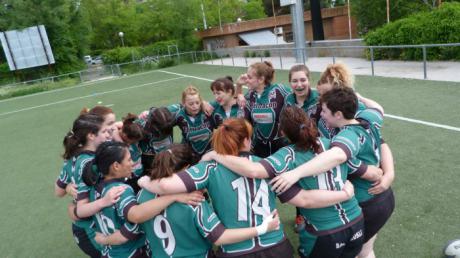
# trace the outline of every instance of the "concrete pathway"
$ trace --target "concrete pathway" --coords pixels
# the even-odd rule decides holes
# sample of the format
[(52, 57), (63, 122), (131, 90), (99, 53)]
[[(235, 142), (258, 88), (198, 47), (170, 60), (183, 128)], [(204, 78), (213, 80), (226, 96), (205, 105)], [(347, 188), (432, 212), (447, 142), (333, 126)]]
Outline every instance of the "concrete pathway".
[[(424, 79), (424, 75), (423, 62), (407, 61), (374, 61), (374, 76), (420, 79)], [(210, 60), (199, 63), (206, 64), (245, 67), (251, 64), (263, 60), (270, 60), (276, 69), (281, 69), (288, 70), (292, 65), (296, 64), (294, 57), (283, 57), (280, 61), (280, 57), (256, 58), (249, 58), (239, 57), (231, 58), (226, 58)], [(427, 62), (427, 79), (430, 80), (460, 82), (460, 62), (449, 62)], [(358, 58), (351, 58), (337, 57), (334, 61), (346, 63), (355, 75), (372, 75), (372, 66), (369, 60)], [(312, 72), (322, 72), (328, 64), (333, 63), (332, 57), (312, 57), (307, 60), (306, 64)]]

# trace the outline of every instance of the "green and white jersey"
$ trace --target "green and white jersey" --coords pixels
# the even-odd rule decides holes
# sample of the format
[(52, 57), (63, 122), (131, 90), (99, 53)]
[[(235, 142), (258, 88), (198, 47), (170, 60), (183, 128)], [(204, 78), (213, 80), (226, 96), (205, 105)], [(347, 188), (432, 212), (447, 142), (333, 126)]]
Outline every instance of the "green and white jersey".
[(218, 102), (212, 101), (214, 102), (210, 102), (210, 103), (214, 109), (214, 110), (211, 116), (213, 120), (215, 127), (217, 127), (221, 124), (222, 124), (225, 119), (233, 117), (238, 118), (243, 118), (245, 117), (244, 112), (244, 108), (240, 108), (238, 104), (233, 104), (229, 112), (226, 112), (222, 106), (217, 103)]
[[(216, 162), (202, 162), (184, 171), (177, 174), (182, 180), (186, 186), (189, 192), (199, 189), (207, 189), (212, 201), (213, 207), (216, 213), (226, 228), (241, 228), (259, 226), (262, 222), (264, 217), (268, 216), (276, 207), (275, 200), (275, 193), (271, 191), (267, 180), (246, 178), (234, 173)], [(256, 252), (260, 250), (274, 245), (280, 242), (285, 238), (282, 226), (279, 229), (265, 234), (261, 236), (233, 244), (222, 245), (220, 250), (224, 255), (233, 256)], [(248, 158), (256, 161), (259, 159), (253, 155)]]
[(98, 231), (107, 236), (112, 234), (116, 231), (119, 230), (121, 234), (129, 240), (125, 243), (120, 245), (108, 245), (104, 247), (102, 254), (108, 257), (121, 257), (119, 258), (130, 257), (139, 248), (145, 246), (145, 237), (140, 230), (138, 224), (130, 223), (127, 219), (127, 215), (129, 210), (132, 206), (137, 205), (136, 196), (132, 188), (124, 183), (124, 179), (113, 179), (111, 180), (103, 181), (91, 190), (90, 201), (94, 201), (97, 199), (104, 197), (111, 188), (117, 186), (128, 186), (122, 194), (117, 202), (111, 206), (103, 208), (103, 209), (94, 215)]
[[(205, 201), (197, 206), (193, 206), (180, 203), (174, 203), (169, 206), (160, 214), (142, 224), (141, 227), (145, 234), (154, 258), (185, 257), (192, 258), (204, 258), (208, 257), (212, 247), (211, 243), (215, 242), (223, 233), (225, 229), (223, 225), (208, 203)], [(142, 189), (138, 195), (138, 202), (143, 203), (160, 196)]]
[(82, 177), (85, 166), (93, 160), (95, 156), (95, 153), (91, 151), (83, 151), (85, 152), (81, 152), (77, 157), (76, 155), (75, 161), (72, 172), (72, 181), (77, 187), (77, 201), (80, 200), (88, 198), (89, 196), (90, 189), (91, 187), (85, 184)]
[[(348, 159), (352, 158), (360, 160), (366, 165), (380, 166), (381, 155), (380, 154), (381, 150), (380, 146), (381, 142), (381, 136), (380, 131), (383, 121), (383, 117), (381, 113), (374, 109), (365, 109), (365, 110), (358, 112), (356, 118), (361, 123), (359, 124), (347, 125), (341, 128), (339, 132), (332, 140), (332, 145), (341, 148), (346, 154)], [(360, 203), (370, 199), (374, 196), (368, 193), (368, 189), (372, 186), (372, 182), (360, 178), (361, 173), (356, 173), (352, 180), (355, 187), (355, 195)], [(361, 169), (362, 173), (367, 169)]]
[(201, 156), (211, 147), (211, 139), (213, 130), (215, 126), (211, 117), (206, 116), (203, 110), (194, 117), (189, 116), (186, 112), (184, 107), (181, 110), (176, 113), (176, 124), (180, 129), (182, 133), (182, 143), (190, 144), (194, 152)]
[[(89, 198), (90, 191), (91, 187), (87, 186), (82, 179), (83, 170), (86, 165), (87, 164), (94, 159), (95, 155), (94, 152), (88, 151), (84, 151), (79, 154), (75, 157), (71, 158), (74, 160), (71, 176), (71, 180), (77, 187), (77, 201), (84, 199)], [(74, 222), (75, 225), (81, 228), (85, 229), (92, 239), (95, 235), (94, 228), (95, 227), (94, 222), (92, 218), (88, 218), (82, 219)], [(96, 247), (101, 247), (100, 245)]]
[(75, 158), (73, 157), (71, 158), (66, 160), (65, 159), (63, 164), (58, 178), (56, 182), (56, 183), (61, 189), (65, 189), (66, 188), (68, 184), (72, 183), (72, 174), (73, 164), (75, 160)]
[(129, 150), (133, 164), (133, 173), (136, 177), (140, 177), (142, 174), (143, 170), (143, 166), (141, 161), (142, 153), (142, 152), (140, 148), (137, 143), (134, 143), (129, 146)]
[(246, 95), (247, 103), (245, 109), (245, 115), (247, 120), (250, 121), (254, 128), (254, 141), (261, 141), (266, 142), (280, 138), (279, 125), (279, 118), (282, 110), (285, 105), (285, 99), (288, 94), (291, 93), (290, 89), (280, 84), (269, 84), (271, 85), (266, 85), (263, 91), (260, 95), (255, 91), (249, 91)]
[[(312, 234), (317, 235), (327, 235), (339, 231), (352, 225), (362, 217), (361, 210), (356, 199), (353, 198), (349, 200), (329, 207), (312, 209), (299, 208), (300, 212), (304, 217), (306, 221), (306, 230)], [(291, 170), (313, 159), (317, 154), (311, 150), (307, 151), (302, 151), (296, 150), (294, 145), (290, 145), (280, 149), (274, 154), (266, 158), (260, 162), (265, 168), (269, 174), (273, 177)], [(316, 176), (302, 178), (298, 183), (301, 188), (307, 190), (321, 189), (324, 190), (338, 191), (342, 190), (344, 184), (350, 170), (346, 164), (342, 164), (326, 172)], [(323, 138), (317, 138), (323, 150), (329, 149), (330, 145), (330, 140)]]
[[(174, 140), (173, 139), (173, 135), (157, 136), (159, 134), (155, 132), (149, 132), (144, 135), (144, 139), (139, 142), (139, 146), (141, 149), (142, 153), (155, 154), (160, 152), (166, 149), (173, 144)], [(175, 104), (165, 107), (174, 115), (180, 110), (181, 106), (180, 104)], [(140, 124), (144, 129), (147, 121), (143, 119), (137, 119), (136, 123)], [(152, 116), (154, 108), (153, 106), (149, 111), (148, 117)]]
[[(338, 133), (339, 129), (340, 128), (332, 128), (328, 127), (325, 121), (320, 115), (322, 109), (320, 104), (318, 102), (317, 112), (317, 116), (316, 114), (317, 120), (317, 127), (321, 137), (325, 137), (326, 138), (331, 139)], [(358, 102), (358, 111), (356, 112), (359, 112), (366, 109), (366, 107), (363, 102)]]
[(304, 102), (302, 106), (298, 105), (295, 93), (290, 93), (290, 94), (286, 96), (285, 103), (286, 106), (296, 106), (303, 109), (302, 110), (309, 116), (307, 117), (314, 117), (317, 111), (317, 109), (319, 98), (319, 93), (315, 90), (310, 88), (307, 98)]

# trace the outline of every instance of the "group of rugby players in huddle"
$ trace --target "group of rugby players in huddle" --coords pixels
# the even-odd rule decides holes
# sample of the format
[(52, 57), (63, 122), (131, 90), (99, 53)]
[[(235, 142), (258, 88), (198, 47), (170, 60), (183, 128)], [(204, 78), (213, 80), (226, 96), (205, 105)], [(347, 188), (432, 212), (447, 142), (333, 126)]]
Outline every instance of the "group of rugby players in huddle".
[[(183, 91), (181, 104), (152, 108), (139, 115), (128, 114), (118, 123), (111, 108), (99, 106), (81, 112), (64, 138), (64, 163), (55, 187), (56, 196), (72, 195), (74, 200), (67, 208), (72, 221), (72, 231), (78, 245), (85, 254), (95, 257), (294, 257), (293, 247), (286, 236), (276, 208), (276, 197), (297, 207), (295, 229), (299, 237), (298, 253), (302, 257), (375, 257), (373, 247), (377, 233), (391, 216), (395, 203), (391, 187), (394, 177), (393, 157), (389, 148), (382, 138), (383, 108), (376, 102), (353, 91), (353, 78), (344, 64), (332, 64), (322, 73), (315, 90), (310, 88), (310, 72), (305, 65), (294, 65), (289, 72), (290, 88), (274, 82), (274, 70), (270, 62), (253, 63), (234, 83), (231, 77), (217, 79), (210, 84), (216, 101), (204, 102), (197, 89), (190, 85)], [(178, 127), (182, 133), (182, 144), (173, 142), (173, 126)], [(248, 87), (248, 92), (243, 96), (243, 87)]]

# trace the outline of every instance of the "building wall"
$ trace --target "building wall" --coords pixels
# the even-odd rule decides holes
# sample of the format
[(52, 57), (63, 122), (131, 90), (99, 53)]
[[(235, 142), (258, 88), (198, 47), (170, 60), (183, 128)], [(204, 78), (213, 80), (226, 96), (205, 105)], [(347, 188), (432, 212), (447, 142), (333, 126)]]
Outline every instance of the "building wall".
[[(239, 33), (254, 31), (264, 29), (269, 29), (273, 31), (275, 26), (282, 27), (283, 29), (283, 36), (286, 42), (292, 42), (291, 15), (281, 15), (283, 16), (272, 17), (262, 19), (245, 21), (238, 23), (225, 24), (222, 28), (216, 27), (206, 30), (197, 32), (197, 36), (203, 40), (203, 47), (207, 49), (230, 48), (240, 46), (240, 39), (238, 36)], [(348, 24), (348, 17), (347, 6), (341, 7), (322, 9), (323, 27), (326, 40), (341, 39), (349, 39)], [(305, 29), (306, 41), (313, 41), (311, 21), (311, 16), (310, 11), (304, 13)], [(352, 38), (357, 38), (356, 23), (352, 16)]]

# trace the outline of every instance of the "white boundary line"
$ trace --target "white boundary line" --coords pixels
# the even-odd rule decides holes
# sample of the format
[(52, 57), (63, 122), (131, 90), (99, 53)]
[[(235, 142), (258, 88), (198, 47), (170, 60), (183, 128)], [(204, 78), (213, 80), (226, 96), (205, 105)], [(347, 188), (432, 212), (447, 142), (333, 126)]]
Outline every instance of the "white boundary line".
[(144, 84), (136, 85), (130, 87), (119, 89), (102, 92), (100, 92), (88, 95), (72, 98), (50, 103), (40, 105), (21, 109), (3, 113), (0, 113), (0, 117), (3, 116), (10, 114), (18, 113), (19, 112), (31, 110), (43, 107), (50, 106), (63, 103), (69, 102), (81, 99), (103, 95), (110, 93), (122, 91), (137, 88), (143, 87), (156, 84), (174, 80), (182, 79), (186, 77), (175, 77), (177, 78), (172, 78)]
[[(389, 114), (385, 114), (384, 116), (398, 120), (419, 124), (445, 129), (460, 132), (460, 128), (446, 125), (429, 122), (424, 121), (420, 120), (403, 117)], [(194, 76), (166, 71), (161, 70), (157, 70), (160, 72), (177, 75), (185, 77), (191, 78), (208, 81), (213, 81), (213, 80), (201, 77)]]
[(101, 79), (96, 81), (85, 82), (75, 85), (77, 86), (72, 86), (63, 88), (40, 92), (32, 94), (21, 96), (6, 99), (0, 100), (0, 103), (7, 102), (24, 98), (32, 97), (45, 94), (63, 91), (79, 88), (92, 85), (101, 83), (120, 79), (125, 78), (129, 78), (147, 74), (151, 73), (155, 73), (159, 71), (157, 70), (152, 70), (154, 71), (150, 71), (124, 76), (112, 76), (105, 79)]

